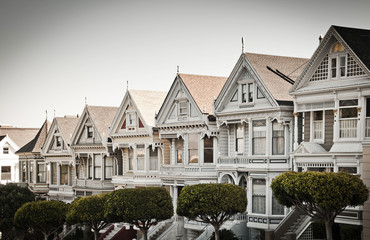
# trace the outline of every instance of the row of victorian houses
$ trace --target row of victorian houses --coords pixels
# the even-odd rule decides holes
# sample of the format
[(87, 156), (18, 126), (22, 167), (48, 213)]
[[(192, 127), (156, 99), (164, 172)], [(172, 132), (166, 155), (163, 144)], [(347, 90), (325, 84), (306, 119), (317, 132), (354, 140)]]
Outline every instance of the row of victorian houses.
[[(239, 237), (256, 235), (259, 229), (275, 229), (290, 211), (276, 201), (269, 186), (275, 177), (288, 170), (307, 171), (346, 172), (359, 175), (370, 187), (370, 30), (331, 26), (310, 59), (276, 56), (252, 53), (242, 53), (228, 78), (177, 73), (168, 92), (127, 90), (119, 107), (86, 106), (80, 116), (55, 117), (51, 124), (46, 120), (35, 138), (15, 152), (19, 157), (19, 181), (27, 184), (31, 190), (41, 198), (56, 199), (71, 202), (76, 198), (112, 191), (116, 189), (149, 186), (163, 186), (170, 192), (175, 208), (178, 195), (184, 186), (200, 183), (230, 183), (238, 185), (245, 189), (248, 199), (247, 212), (236, 219), (240, 229), (234, 229)], [(369, 205), (349, 208), (338, 218), (337, 222), (364, 226), (364, 239), (370, 236)], [(185, 221), (185, 230), (180, 234), (186, 239), (195, 239), (205, 228)]]

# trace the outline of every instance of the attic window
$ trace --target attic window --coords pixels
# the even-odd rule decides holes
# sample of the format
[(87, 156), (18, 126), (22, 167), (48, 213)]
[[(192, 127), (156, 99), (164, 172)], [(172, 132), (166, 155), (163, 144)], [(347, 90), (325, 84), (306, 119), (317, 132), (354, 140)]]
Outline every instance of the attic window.
[(87, 126), (87, 138), (92, 138), (93, 136), (93, 130), (92, 126)]
[(179, 115), (182, 116), (186, 116), (188, 113), (188, 103), (186, 102), (179, 102)]
[(55, 144), (56, 148), (61, 148), (62, 144), (61, 137), (60, 136), (56, 136), (55, 139)]
[(7, 147), (3, 147), (3, 154), (9, 154), (9, 148)]
[(135, 126), (136, 124), (136, 120), (135, 116), (136, 118), (135, 114), (128, 114), (128, 116), (127, 121), (128, 121), (127, 125), (130, 126)]

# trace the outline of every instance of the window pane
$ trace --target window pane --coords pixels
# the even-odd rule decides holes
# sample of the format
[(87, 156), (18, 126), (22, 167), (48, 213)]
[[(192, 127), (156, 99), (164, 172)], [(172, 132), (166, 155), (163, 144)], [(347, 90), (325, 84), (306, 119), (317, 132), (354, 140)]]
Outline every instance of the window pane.
[(158, 148), (155, 148), (154, 152), (151, 147), (149, 151), (150, 153), (150, 170), (158, 170)]
[(144, 164), (145, 158), (145, 149), (144, 145), (138, 145), (137, 148), (137, 170), (139, 171), (143, 171), (145, 167), (144, 165), (145, 163)]
[(46, 181), (46, 165), (44, 164), (39, 164), (38, 162), (37, 166), (38, 170), (37, 168), (37, 182), (41, 183), (45, 183)]
[(102, 158), (101, 154), (94, 154), (94, 178), (96, 179), (100, 179), (101, 177), (101, 170), (102, 162)]
[(339, 166), (338, 171), (343, 172), (354, 174), (358, 173), (357, 172), (357, 167), (340, 167)]
[(273, 123), (272, 143), (272, 151), (273, 155), (284, 155), (285, 150), (284, 147), (285, 147), (284, 142), (284, 126), (281, 124), (280, 124), (275, 120)]
[(264, 179), (253, 179), (252, 194), (253, 195), (252, 200), (252, 212), (254, 213), (258, 213), (265, 214), (266, 202), (266, 180)]
[(323, 120), (323, 111), (314, 111), (314, 120)]
[(198, 155), (198, 148), (199, 134), (189, 134), (188, 137), (188, 141), (189, 159), (189, 163), (198, 163), (199, 156)]
[(252, 143), (253, 147), (253, 154), (256, 155), (265, 155), (266, 153), (266, 132), (264, 131), (254, 131), (253, 134), (253, 139)]
[(244, 133), (242, 124), (239, 124), (235, 127), (237, 127), (236, 132), (236, 147), (235, 151), (239, 154), (243, 154), (244, 150)]
[(331, 72), (332, 79), (333, 78), (337, 77), (336, 76), (336, 66), (337, 60), (336, 58), (332, 58), (331, 61), (331, 69), (332, 67)]
[(253, 83), (249, 83), (248, 86), (248, 100), (249, 102), (253, 102)]
[(340, 100), (339, 102), (339, 106), (357, 106), (358, 104), (358, 99), (353, 99), (351, 100)]
[(51, 184), (57, 184), (57, 164), (55, 163), (51, 163)]
[(204, 139), (204, 163), (213, 163), (213, 137), (208, 138), (207, 135)]
[(238, 100), (238, 90), (236, 90), (236, 91), (232, 97), (231, 102), (237, 102)]
[(243, 84), (241, 85), (242, 89), (242, 103), (245, 103), (246, 101), (246, 90), (247, 92), (246, 88), (246, 84)]
[(105, 161), (105, 178), (107, 179), (111, 179), (113, 174), (113, 159), (111, 158), (106, 158)]
[(345, 76), (345, 61), (346, 57), (345, 56), (341, 56), (340, 59), (340, 75), (341, 77)]
[(176, 139), (176, 149), (177, 163), (182, 163), (183, 153), (182, 155), (183, 151), (183, 139)]
[(60, 170), (61, 171), (60, 176), (60, 184), (63, 185), (68, 185), (68, 165), (61, 165)]
[(340, 111), (340, 118), (356, 118), (357, 116), (357, 108), (341, 108)]
[(1, 169), (1, 180), (11, 180), (11, 167), (9, 166), (2, 166)]
[(274, 196), (272, 196), (272, 214), (275, 215), (284, 215), (284, 206), (280, 204)]
[(133, 150), (132, 148), (128, 148), (128, 163), (129, 167), (128, 165), (129, 169), (127, 170), (133, 170)]

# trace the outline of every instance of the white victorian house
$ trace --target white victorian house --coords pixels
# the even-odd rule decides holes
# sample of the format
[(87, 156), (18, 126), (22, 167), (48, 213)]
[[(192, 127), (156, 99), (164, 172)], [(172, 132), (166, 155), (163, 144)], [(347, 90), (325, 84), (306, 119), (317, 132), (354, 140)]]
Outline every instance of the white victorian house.
[(215, 102), (215, 113), (219, 130), (219, 154), (217, 160), (217, 172), (218, 182), (232, 183), (241, 186), (247, 191), (248, 203), (247, 211), (248, 215), (247, 227), (251, 229), (250, 236), (256, 235), (255, 229), (274, 229), (287, 213), (285, 209), (274, 199), (270, 185), (275, 176), (291, 169), (292, 164), (289, 155), (292, 150), (293, 142), (293, 100), (288, 91), (309, 59), (267, 55), (250, 53), (243, 53), (240, 57), (228, 79)]
[(0, 184), (5, 184), (11, 182), (19, 182), (20, 175), (19, 164), (19, 156), (15, 153), (23, 146), (33, 139), (39, 130), (40, 129), (34, 128), (20, 128), (9, 126), (4, 126), (0, 125), (0, 179)]
[(75, 167), (74, 178), (72, 179), (73, 185), (73, 190), (76, 197), (88, 196), (113, 191), (112, 177), (113, 175), (113, 157), (109, 145), (108, 130), (118, 109), (117, 107), (101, 106), (92, 106), (86, 105), (71, 138), (71, 148), (73, 152), (73, 166)]
[(72, 134), (79, 120), (78, 116), (67, 116), (63, 117), (58, 117), (54, 118), (41, 151), (41, 153), (47, 166), (48, 173), (46, 178), (46, 182), (49, 188), (48, 197), (49, 200), (60, 200), (69, 203), (74, 200), (74, 193), (72, 187), (75, 174), (75, 169), (73, 165), (74, 160), (72, 150), (70, 146)]
[[(370, 166), (364, 169), (363, 149), (370, 144), (370, 63), (369, 59), (370, 53), (370, 30), (331, 26), (300, 76), (289, 91), (294, 98), (294, 108), (296, 125), (295, 132), (295, 150), (292, 155), (295, 171), (316, 171), (337, 172), (342, 171), (358, 175), (363, 179), (363, 174), (367, 174), (368, 180)], [(348, 224), (363, 224), (362, 207), (355, 208), (348, 208), (336, 218), (336, 222)], [(368, 230), (367, 236), (370, 237), (370, 227), (366, 226)], [(302, 140), (296, 137), (302, 132)], [(369, 219), (370, 210), (366, 218)]]
[[(218, 178), (215, 168), (216, 167), (218, 139), (218, 131), (212, 105), (214, 100), (218, 95), (227, 78), (222, 77), (182, 74), (177, 75), (162, 105), (156, 118), (156, 123), (159, 133), (159, 137), (164, 145), (164, 161), (161, 167), (161, 177), (162, 185), (168, 188), (173, 199), (173, 203), (176, 211), (177, 198), (183, 186), (201, 183), (216, 183)], [(203, 226), (199, 229), (189, 229), (183, 233), (189, 237), (196, 236)]]
[(127, 90), (125, 95), (111, 125), (109, 133), (113, 150), (114, 164), (112, 181), (116, 189), (119, 188), (132, 188), (142, 186), (160, 186), (161, 182), (159, 173), (160, 167), (163, 161), (164, 144), (159, 140), (158, 131), (155, 126), (155, 116), (161, 106), (166, 95), (166, 92), (149, 91), (139, 90)]

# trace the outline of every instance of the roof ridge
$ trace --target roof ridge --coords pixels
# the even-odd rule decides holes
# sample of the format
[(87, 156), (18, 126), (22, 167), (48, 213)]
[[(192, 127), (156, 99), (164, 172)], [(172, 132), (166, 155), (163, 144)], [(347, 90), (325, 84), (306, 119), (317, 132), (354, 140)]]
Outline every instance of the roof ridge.
[(310, 58), (302, 57), (285, 56), (281, 55), (276, 55), (270, 54), (258, 53), (248, 52), (244, 52), (244, 54), (252, 54), (256, 55), (271, 56), (276, 57), (289, 58), (304, 59), (310, 60)]

